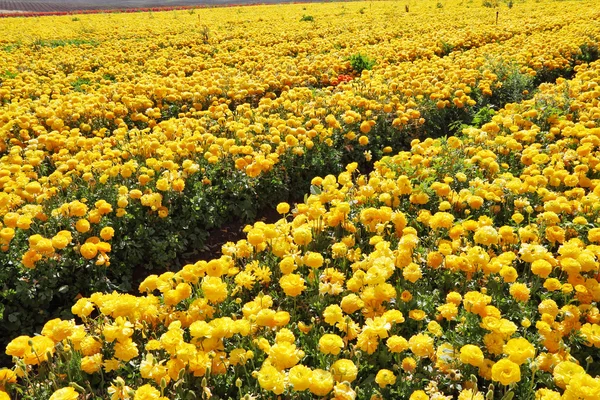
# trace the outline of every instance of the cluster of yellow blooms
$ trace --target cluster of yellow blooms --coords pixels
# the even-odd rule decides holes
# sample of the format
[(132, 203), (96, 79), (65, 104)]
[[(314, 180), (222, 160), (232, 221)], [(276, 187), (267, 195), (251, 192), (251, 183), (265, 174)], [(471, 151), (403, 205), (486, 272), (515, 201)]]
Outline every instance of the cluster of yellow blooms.
[[(423, 124), (427, 101), (436, 109), (459, 109), (476, 105), (477, 96), (486, 99), (502, 87), (497, 67), (513, 62), (523, 74), (567, 70), (581, 53), (581, 48), (600, 36), (600, 25), (591, 12), (581, 19), (568, 11), (569, 3), (549, 3), (542, 8), (529, 5), (503, 11), (498, 25), (490, 25), (491, 10), (480, 7), (432, 18), (431, 3), (418, 4), (411, 13), (400, 12), (394, 3), (382, 2), (368, 10), (360, 4), (309, 5), (316, 23), (300, 22), (301, 6), (289, 6), (283, 16), (279, 6), (238, 9), (237, 15), (221, 9), (204, 10), (200, 16), (183, 11), (166, 13), (81, 16), (77, 22), (65, 17), (50, 17), (42, 26), (33, 19), (9, 19), (3, 22), (3, 76), (0, 88), (0, 147), (5, 154), (0, 160), (0, 205), (2, 250), (7, 251), (14, 237), (29, 237), (29, 245), (20, 243), (21, 265), (31, 269), (39, 260), (51, 258), (71, 244), (99, 265), (108, 265), (109, 244), (98, 239), (103, 225), (128, 214), (136, 203), (165, 219), (169, 214), (167, 193), (183, 193), (188, 178), (202, 173), (201, 181), (210, 186), (207, 170), (225, 165), (254, 178), (310, 151), (324, 151), (342, 141), (347, 147), (368, 150), (369, 135), (378, 118), (389, 119), (397, 132)], [(333, 86), (339, 74), (349, 72), (349, 56), (362, 53), (377, 60), (374, 70), (364, 72), (362, 79)], [(88, 198), (104, 195), (94, 207), (84, 203)], [(93, 189), (89, 194), (81, 191), (82, 184)], [(449, 49), (461, 50), (441, 58)]]
[[(586, 45), (597, 49), (600, 23), (593, 12), (578, 18), (571, 8), (599, 10), (595, 2), (555, 2), (502, 9), (499, 25), (491, 25), (496, 13), (484, 7), (465, 12), (464, 5), (420, 2), (408, 14), (384, 2), (287, 6), (285, 14), (279, 6), (204, 11), (200, 16), (186, 12), (84, 16), (79, 21), (53, 16), (52, 32), (68, 42), (58, 51), (57, 42), (27, 39), (36, 20), (7, 20), (7, 31), (26, 44), (5, 50), (8, 73), (18, 73), (0, 85), (0, 136), (3, 140), (0, 179), (1, 246), (5, 252), (19, 235), (28, 241), (20, 260), (27, 269), (44, 259), (60, 259), (60, 252), (74, 242), (81, 257), (106, 266), (115, 232), (109, 221), (126, 215), (134, 202), (164, 218), (170, 217), (164, 195), (183, 192), (190, 177), (227, 162), (253, 179), (273, 169), (289, 154), (299, 156), (319, 145), (332, 146), (334, 135), (342, 135), (349, 146), (367, 146), (377, 116), (386, 115), (397, 130), (425, 124), (419, 108), (429, 101), (438, 111), (474, 106), (476, 93), (491, 97), (503, 84), (492, 66), (511, 59), (525, 76), (564, 70), (578, 63), (573, 78), (542, 85), (531, 100), (508, 104), (487, 122), (446, 139), (412, 140), (410, 150), (377, 160), (372, 173), (362, 176), (355, 161), (339, 174), (315, 178), (304, 204), (278, 204), (279, 222), (248, 225), (246, 239), (223, 245), (221, 258), (185, 265), (180, 271), (148, 276), (138, 287), (142, 295), (98, 293), (78, 299), (71, 311), (79, 320), (50, 319), (37, 336), (17, 336), (5, 350), (15, 361), (14, 369), (0, 369), (0, 400), (10, 399), (6, 391), (18, 387), (24, 397), (75, 400), (87, 394), (117, 400), (264, 396), (354, 398), (477, 399), (511, 391), (518, 399), (600, 399), (598, 356), (600, 331), (600, 62), (577, 61)], [(353, 82), (333, 82), (350, 68), (346, 57), (360, 52), (376, 57), (378, 64)], [(88, 202), (78, 194), (83, 184), (94, 190), (114, 190), (115, 197)], [(77, 21), (82, 39), (68, 36)], [(310, 11), (315, 23), (299, 18)], [(444, 43), (463, 51), (448, 53)]]
[[(467, 128), (459, 138), (414, 140), (410, 150), (378, 161), (369, 176), (359, 175), (353, 162), (342, 174), (313, 178), (313, 194), (292, 209), (284, 202), (276, 208), (285, 217), (272, 224), (260, 222), (246, 228), (247, 239), (225, 244), (221, 258), (187, 265), (180, 271), (148, 276), (138, 287), (144, 296), (97, 293), (77, 301), (72, 310), (84, 323), (57, 319), (47, 322), (40, 336), (15, 338), (5, 350), (18, 361), (15, 369), (0, 372), (5, 385), (20, 377), (34, 381), (37, 364), (48, 363), (69, 383), (60, 360), (77, 360), (79, 370), (92, 377), (100, 375), (113, 377), (103, 395), (112, 399), (185, 398), (188, 392), (200, 392), (205, 399), (212, 395), (253, 396), (268, 392), (291, 397), (305, 392), (337, 399), (372, 398), (435, 398), (484, 399), (485, 391), (512, 390), (518, 398), (559, 399), (597, 399), (600, 395), (600, 379), (594, 366), (600, 344), (600, 263), (600, 178), (600, 62), (579, 66), (575, 78), (541, 86), (534, 99), (508, 105), (480, 128)], [(79, 383), (55, 390), (51, 399), (77, 399)]]

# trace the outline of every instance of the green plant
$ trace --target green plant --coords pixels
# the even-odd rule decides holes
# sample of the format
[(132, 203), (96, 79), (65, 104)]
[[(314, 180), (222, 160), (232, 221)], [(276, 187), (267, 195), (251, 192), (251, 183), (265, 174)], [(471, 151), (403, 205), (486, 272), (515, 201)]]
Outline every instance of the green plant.
[(19, 43), (14, 43), (16, 44), (7, 45), (2, 48), (2, 50), (8, 53), (10, 53), (17, 49), (21, 47), (21, 44)]
[(53, 48), (65, 46), (80, 46), (85, 45), (96, 46), (100, 43), (95, 40), (80, 39), (76, 38), (72, 39), (52, 39), (48, 40), (39, 38), (33, 41), (32, 46), (36, 49), (47, 47)]
[(302, 22), (314, 22), (314, 17), (310, 15), (303, 15), (301, 19), (299, 20)]
[(478, 110), (476, 114), (474, 116), (472, 122), (472, 124), (478, 127), (482, 126), (486, 123), (490, 122), (495, 114), (495, 110), (491, 107), (487, 105)]
[(442, 56), (445, 56), (451, 53), (454, 49), (454, 45), (453, 45), (442, 40), (441, 43)]
[(12, 72), (7, 70), (2, 74), (0, 74), (0, 78), (7, 79), (13, 79), (18, 75), (16, 72)]
[(531, 97), (532, 93), (535, 88), (535, 78), (528, 74), (520, 72), (520, 67), (516, 62), (501, 60), (491, 60), (487, 66), (496, 76), (501, 85), (493, 90), (493, 94), (489, 100), (489, 103), (495, 106), (502, 107), (508, 103), (515, 103)]
[(70, 85), (72, 86), (74, 91), (81, 92), (85, 91), (84, 85), (86, 86), (90, 84), (91, 83), (90, 79), (84, 78), (78, 78)]
[(588, 63), (592, 62), (598, 59), (600, 54), (599, 53), (599, 48), (597, 44), (591, 44), (585, 43), (580, 46), (580, 50), (581, 54), (577, 58), (582, 61)]
[(353, 71), (358, 74), (362, 73), (363, 70), (371, 70), (376, 63), (376, 60), (372, 59), (365, 55), (359, 53), (357, 54), (351, 55), (348, 59), (351, 65)]

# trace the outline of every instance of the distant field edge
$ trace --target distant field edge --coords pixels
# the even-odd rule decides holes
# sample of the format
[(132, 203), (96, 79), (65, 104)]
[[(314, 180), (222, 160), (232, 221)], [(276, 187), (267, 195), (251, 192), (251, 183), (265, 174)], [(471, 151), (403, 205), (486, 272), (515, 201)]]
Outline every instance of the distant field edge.
[(114, 13), (154, 12), (203, 8), (247, 6), (269, 5), (282, 3), (293, 4), (324, 2), (317, 0), (266, 0), (262, 1), (242, 0), (231, 1), (227, 0), (199, 1), (151, 1), (137, 0), (121, 2), (68, 1), (40, 2), (0, 0), (0, 18), (13, 17), (29, 17), (83, 14)]

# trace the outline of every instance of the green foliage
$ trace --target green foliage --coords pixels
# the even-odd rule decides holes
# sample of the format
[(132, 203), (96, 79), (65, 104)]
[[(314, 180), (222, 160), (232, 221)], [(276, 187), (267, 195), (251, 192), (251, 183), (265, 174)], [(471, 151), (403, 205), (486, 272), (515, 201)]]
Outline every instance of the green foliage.
[(10, 53), (17, 49), (18, 49), (22, 46), (21, 45), (20, 43), (14, 43), (16, 44), (12, 44), (4, 46), (4, 47), (1, 49), (7, 53)]
[(531, 97), (535, 88), (535, 78), (528, 74), (521, 72), (518, 64), (514, 62), (508, 62), (504, 60), (491, 60), (487, 67), (497, 76), (498, 80), (501, 84), (500, 87), (494, 88), (492, 96), (489, 100), (489, 104), (502, 108), (505, 104), (512, 103), (517, 103), (522, 101)]
[(0, 74), (0, 78), (5, 79), (15, 79), (18, 74), (19, 73), (13, 72), (6, 70), (4, 73)]
[(32, 46), (35, 49), (40, 49), (46, 47), (53, 48), (67, 46), (80, 46), (87, 45), (92, 46), (96, 46), (100, 43), (95, 40), (77, 39), (79, 38), (71, 39), (52, 39), (48, 40), (39, 38), (33, 41)]
[(303, 15), (301, 19), (299, 20), (302, 22), (314, 22), (314, 17), (310, 15)]
[(365, 55), (359, 53), (357, 54), (353, 54), (347, 59), (349, 60), (353, 71), (358, 74), (362, 73), (363, 70), (371, 70), (376, 63), (376, 60), (372, 59)]
[(580, 46), (580, 50), (581, 54), (577, 58), (577, 59), (587, 63), (589, 63), (599, 59), (600, 57), (599, 48), (597, 44), (591, 44), (585, 43)]
[(561, 118), (564, 118), (570, 111), (571, 100), (567, 89), (563, 93), (556, 96), (538, 96), (536, 101), (535, 108), (538, 112), (538, 115), (533, 120), (534, 123), (540, 127), (541, 131), (549, 131), (552, 126)]
[(472, 124), (477, 127), (480, 127), (487, 123), (491, 121), (493, 116), (495, 115), (495, 112), (493, 108), (492, 108), (488, 105), (481, 107), (475, 114), (472, 121)]
[(91, 83), (90, 79), (84, 78), (77, 78), (71, 85), (74, 91), (80, 92), (84, 92), (85, 90), (85, 86), (89, 85)]
[(441, 44), (442, 56), (445, 56), (451, 53), (454, 49), (454, 45), (453, 45), (442, 40), (443, 41), (440, 41)]

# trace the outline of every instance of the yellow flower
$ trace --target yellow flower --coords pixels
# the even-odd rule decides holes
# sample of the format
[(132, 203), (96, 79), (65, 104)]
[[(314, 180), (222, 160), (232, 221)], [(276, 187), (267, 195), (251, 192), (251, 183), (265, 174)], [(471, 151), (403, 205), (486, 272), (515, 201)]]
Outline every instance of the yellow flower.
[(484, 394), (481, 392), (476, 392), (471, 389), (463, 389), (460, 393), (457, 400), (484, 400)]
[(440, 324), (436, 321), (430, 321), (427, 326), (427, 330), (432, 334), (437, 337), (441, 337), (443, 334), (443, 330)]
[(163, 178), (156, 180), (156, 188), (161, 191), (166, 191), (170, 189), (170, 186), (168, 180), (164, 178)]
[(181, 192), (184, 190), (185, 186), (185, 182), (183, 179), (179, 178), (177, 179), (176, 179), (172, 182), (172, 186), (173, 190), (177, 192)]
[(561, 400), (561, 394), (552, 390), (544, 388), (540, 389), (538, 389), (535, 394), (535, 399), (538, 400)]
[(91, 242), (88, 242), (83, 244), (80, 248), (81, 255), (88, 260), (94, 258), (98, 253), (97, 245)]
[(79, 398), (79, 394), (75, 391), (75, 389), (71, 387), (66, 387), (57, 390), (51, 395), (49, 400), (76, 400)]
[(521, 379), (521, 374), (520, 370), (519, 365), (510, 360), (505, 358), (495, 363), (492, 368), (492, 381), (499, 382), (503, 385), (508, 385), (519, 382)]
[(484, 358), (483, 353), (479, 347), (474, 345), (468, 344), (461, 347), (460, 352), (460, 360), (462, 363), (469, 364), (473, 366), (477, 367), (483, 364)]
[(288, 213), (290, 209), (290, 205), (288, 203), (282, 202), (277, 205), (276, 209), (278, 213), (283, 215)]
[[(119, 360), (113, 359), (109, 360), (106, 360), (103, 364), (103, 370), (108, 373), (119, 369), (121, 364)], [(108, 390), (109, 394), (111, 392), (110, 387)]]
[(0, 230), (0, 239), (1, 237), (3, 243), (8, 243), (14, 238), (15, 234), (14, 228), (6, 227)]
[(218, 277), (209, 277), (204, 278), (201, 285), (205, 298), (211, 302), (217, 304), (223, 302), (227, 298), (228, 292), (227, 288), (227, 284)]
[(514, 267), (510, 266), (503, 266), (500, 270), (500, 275), (504, 280), (504, 281), (508, 283), (515, 282), (518, 276), (517, 270)]
[(556, 291), (561, 290), (562, 286), (562, 284), (558, 279), (554, 278), (549, 278), (544, 281), (544, 288), (548, 290), (549, 291)]
[(330, 393), (333, 389), (334, 383), (334, 379), (332, 374), (328, 371), (320, 369), (313, 370), (309, 380), (309, 389), (312, 394), (319, 396), (325, 396)]
[(380, 388), (383, 388), (389, 385), (394, 385), (396, 381), (396, 377), (393, 372), (387, 369), (382, 369), (380, 370), (379, 370), (375, 378), (375, 382), (379, 385)]
[(420, 333), (411, 337), (409, 340), (409, 347), (412, 352), (416, 355), (420, 357), (431, 357), (434, 353), (434, 346), (433, 348), (434, 341), (431, 337), (425, 334)]
[(45, 336), (51, 339), (55, 342), (59, 342), (65, 339), (70, 336), (73, 332), (75, 327), (74, 321), (65, 321), (58, 318), (49, 321), (45, 324), (41, 332)]
[(418, 321), (420, 321), (426, 318), (426, 313), (422, 310), (419, 309), (409, 310), (409, 318)]
[(474, 242), (478, 244), (486, 245), (487, 246), (494, 245), (499, 243), (499, 235), (497, 231), (493, 227), (489, 226), (483, 226), (478, 229), (475, 233), (474, 238)]
[(278, 370), (282, 370), (290, 368), (296, 365), (304, 356), (304, 352), (298, 349), (294, 343), (286, 342), (279, 342), (271, 346), (269, 350), (268, 349), (269, 360)]
[(92, 374), (100, 370), (102, 366), (103, 361), (102, 354), (98, 353), (98, 354), (83, 357), (81, 361), (81, 369), (88, 374)]
[(598, 378), (594, 378), (587, 374), (582, 374), (573, 377), (568, 384), (564, 393), (564, 398), (569, 399), (574, 399), (597, 398), (600, 396), (600, 381)]
[(531, 268), (532, 272), (542, 278), (547, 278), (552, 271), (553, 268), (551, 264), (547, 261), (543, 259), (539, 259), (532, 262)]
[(429, 225), (431, 229), (436, 230), (443, 228), (447, 229), (451, 229), (454, 221), (454, 217), (452, 214), (445, 212), (436, 212), (429, 220)]
[(589, 241), (593, 243), (600, 243), (600, 228), (593, 228), (589, 230), (587, 236)]
[(277, 370), (274, 366), (264, 363), (261, 368), (258, 372), (258, 381), (261, 387), (266, 390), (271, 391), (276, 394), (280, 395), (284, 392), (285, 388), (285, 378), (283, 373)]
[(577, 377), (585, 374), (584, 368), (577, 364), (573, 362), (569, 361), (562, 361), (554, 368), (553, 373), (554, 381), (560, 388), (564, 389), (570, 384), (571, 380)]
[(148, 384), (144, 384), (146, 385), (141, 386), (135, 391), (134, 400), (165, 400), (168, 398), (160, 396), (160, 391)]
[(322, 255), (318, 253), (314, 252), (308, 252), (304, 257), (304, 263), (308, 266), (312, 268), (318, 268), (322, 266), (324, 262), (324, 259)]
[(418, 391), (414, 391), (409, 398), (409, 400), (429, 400), (430, 398), (425, 391), (421, 390), (416, 390)]
[(3, 368), (1, 369), (0, 370), (0, 389), (5, 388), (7, 384), (17, 383), (17, 374), (12, 370), (7, 368)]
[(331, 372), (336, 382), (342, 382), (346, 381), (352, 383), (356, 378), (358, 373), (358, 369), (352, 360), (346, 359), (338, 359), (331, 367)]
[(281, 287), (285, 293), (287, 295), (291, 297), (295, 297), (301, 294), (306, 288), (305, 281), (300, 275), (294, 274), (289, 274), (282, 277), (279, 282)]
[(527, 302), (529, 299), (530, 291), (528, 287), (524, 284), (522, 283), (514, 283), (510, 286), (509, 293), (517, 300), (523, 302)]
[(71, 232), (62, 230), (64, 231), (62, 231), (58, 232), (51, 240), (52, 240), (52, 245), (55, 249), (59, 250), (63, 249), (71, 243), (72, 239), (72, 237)]
[(333, 391), (333, 395), (332, 400), (355, 400), (356, 396), (356, 392), (352, 388), (348, 382), (344, 381), (345, 382), (340, 382), (335, 385)]
[(296, 244), (301, 245), (306, 245), (312, 241), (312, 234), (310, 228), (305, 225), (298, 228), (293, 231), (293, 239)]
[(340, 336), (333, 334), (324, 334), (319, 340), (319, 349), (322, 353), (327, 354), (331, 354), (335, 355), (339, 354), (341, 350), (344, 346), (344, 342)]
[(408, 342), (404, 337), (400, 336), (394, 335), (388, 338), (386, 342), (386, 345), (391, 352), (394, 353), (399, 353), (408, 349), (409, 345), (408, 346)]
[(330, 325), (334, 325), (339, 322), (343, 322), (343, 315), (342, 310), (339, 306), (334, 304), (329, 306), (324, 310), (323, 315), (325, 322), (329, 324)]
[(451, 320), (455, 318), (458, 313), (458, 307), (453, 303), (445, 303), (445, 304), (438, 306), (437, 309), (442, 317), (447, 320)]
[(295, 391), (303, 391), (309, 388), (312, 375), (313, 371), (309, 368), (303, 365), (294, 365), (289, 371), (288, 378), (289, 376), (290, 383)]
[(126, 362), (138, 356), (139, 353), (137, 347), (137, 343), (133, 342), (131, 338), (128, 338), (116, 343), (115, 348), (115, 358)]
[(409, 265), (402, 270), (403, 276), (404, 278), (412, 283), (414, 283), (422, 277), (422, 273), (421, 269), (418, 265), (414, 263), (410, 263)]
[(115, 233), (113, 228), (107, 226), (102, 229), (100, 233), (100, 237), (104, 240), (109, 240), (113, 238), (114, 234)]
[(414, 372), (416, 368), (417, 364), (415, 359), (411, 357), (405, 357), (402, 361), (401, 366), (404, 371), (410, 373)]

